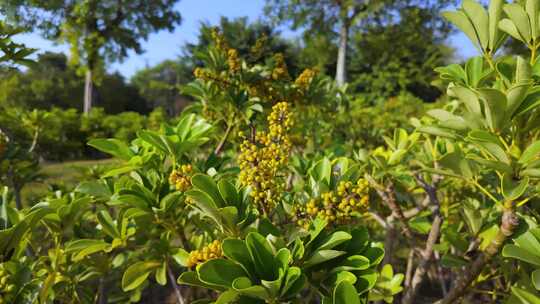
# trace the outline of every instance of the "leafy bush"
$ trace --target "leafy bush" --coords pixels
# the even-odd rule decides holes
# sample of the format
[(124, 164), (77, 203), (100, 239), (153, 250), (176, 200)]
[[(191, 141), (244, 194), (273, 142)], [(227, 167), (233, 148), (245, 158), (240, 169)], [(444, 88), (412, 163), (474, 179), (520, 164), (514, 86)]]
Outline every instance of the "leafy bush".
[[(260, 64), (249, 63), (215, 30), (212, 43), (204, 55), (204, 68), (196, 69), (197, 80), (184, 89), (198, 100), (173, 123), (156, 124), (161, 114), (153, 114), (152, 128), (139, 130), (132, 138), (128, 127), (123, 138), (93, 138), (88, 145), (121, 161), (100, 173), (100, 177), (80, 183), (74, 191), (50, 193), (31, 208), (13, 208), (10, 189), (4, 188), (0, 208), (0, 253), (3, 281), (2, 298), (11, 303), (48, 302), (140, 302), (146, 290), (168, 283), (178, 303), (314, 303), (353, 304), (380, 301), (406, 303), (458, 303), (465, 298), (471, 302), (538, 303), (538, 201), (540, 162), (537, 41), (540, 37), (538, 25), (540, 10), (537, 1), (511, 4), (493, 0), (487, 10), (473, 0), (466, 0), (458, 11), (444, 13), (447, 18), (465, 31), (482, 54), (462, 64), (436, 69), (448, 86), (448, 97), (434, 108), (425, 109), (407, 96), (392, 101), (384, 107), (364, 108), (311, 68), (293, 78), (279, 54)], [(494, 56), (508, 34), (522, 40), (531, 49), (531, 57)], [(86, 130), (96, 136), (111, 131), (101, 127), (103, 112), (95, 111), (86, 117)], [(37, 112), (28, 117), (29, 124), (47, 118)], [(4, 139), (0, 143), (7, 148), (9, 158), (14, 144)], [(371, 130), (359, 130), (354, 122), (360, 121)]]

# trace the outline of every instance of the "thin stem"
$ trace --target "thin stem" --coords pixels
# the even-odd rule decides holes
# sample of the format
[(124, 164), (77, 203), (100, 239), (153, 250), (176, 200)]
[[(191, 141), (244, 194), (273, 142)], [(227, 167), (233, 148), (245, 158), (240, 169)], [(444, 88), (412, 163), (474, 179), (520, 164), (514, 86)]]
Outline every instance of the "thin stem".
[(403, 304), (410, 304), (414, 303), (415, 298), (421, 284), (422, 283), (428, 268), (431, 262), (434, 251), (434, 247), (439, 237), (443, 219), (440, 213), (440, 203), (437, 194), (436, 184), (438, 183), (439, 179), (436, 175), (433, 179), (433, 184), (427, 184), (425, 180), (420, 175), (416, 175), (417, 180), (424, 190), (429, 198), (430, 202), (434, 205), (433, 213), (434, 217), (424, 250), (421, 253), (421, 259), (415, 271), (409, 286), (402, 301)]
[(171, 285), (173, 288), (174, 289), (178, 304), (185, 304), (185, 302), (180, 290), (180, 289), (176, 282), (176, 279), (169, 265), (169, 263), (167, 263), (167, 272)]
[(221, 152), (232, 130), (233, 126), (233, 124), (228, 122), (226, 130), (221, 140), (216, 148), (214, 152), (215, 155), (219, 155)]
[(473, 180), (473, 185), (474, 185), (478, 188), (492, 200), (496, 203), (500, 202), (488, 191), (475, 180)]

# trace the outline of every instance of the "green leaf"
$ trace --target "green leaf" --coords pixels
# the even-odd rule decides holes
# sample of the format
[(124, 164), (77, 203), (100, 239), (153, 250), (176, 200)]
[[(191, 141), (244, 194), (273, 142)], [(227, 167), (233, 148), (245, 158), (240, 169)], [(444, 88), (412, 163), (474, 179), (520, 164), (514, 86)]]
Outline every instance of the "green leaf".
[(342, 231), (337, 231), (326, 237), (318, 247), (316, 250), (322, 250), (331, 249), (351, 239), (352, 237), (349, 233)]
[(324, 181), (328, 186), (330, 183), (332, 170), (332, 166), (330, 160), (326, 157), (317, 162), (311, 170), (311, 174), (317, 181), (321, 182)]
[(332, 272), (349, 271), (365, 270), (366, 269), (370, 267), (370, 260), (367, 258), (363, 256), (359, 255), (354, 255), (348, 257), (332, 270)]
[(220, 193), (226, 204), (227, 205), (233, 205), (239, 207), (240, 203), (241, 200), (240, 195), (236, 189), (233, 184), (226, 180), (221, 180), (218, 184), (219, 193)]
[(157, 283), (163, 286), (167, 284), (167, 275), (166, 277), (167, 269), (167, 262), (164, 261), (161, 266), (156, 271), (155, 275), (155, 279)]
[(167, 154), (176, 155), (175, 151), (172, 148), (170, 144), (167, 140), (165, 136), (157, 134), (157, 133), (150, 131), (146, 130), (142, 130), (137, 133), (138, 137), (160, 151)]
[[(519, 35), (521, 38), (520, 40), (527, 44), (531, 43), (531, 30), (528, 17), (525, 11), (521, 5), (514, 3), (506, 4), (503, 9), (512, 22), (519, 33)], [(513, 36), (511, 32), (510, 34)]]
[(234, 261), (241, 265), (247, 273), (251, 274), (255, 274), (255, 266), (254, 266), (246, 244), (244, 241), (236, 239), (225, 239), (222, 245), (223, 255), (229, 259)]
[(220, 208), (225, 207), (224, 202), (217, 185), (211, 177), (207, 175), (201, 174), (195, 174), (191, 179), (192, 185), (199, 190), (205, 193), (210, 197), (211, 197), (215, 205)]
[(83, 193), (89, 195), (94, 196), (98, 198), (109, 198), (112, 194), (109, 188), (104, 183), (96, 181), (86, 181), (88, 182), (83, 182), (79, 184), (75, 190), (77, 192)]
[(519, 159), (519, 163), (523, 164), (527, 164), (539, 158), (540, 158), (540, 140), (538, 140), (529, 145), (522, 154), (520, 158)]
[(192, 125), (195, 120), (196, 116), (195, 114), (190, 114), (183, 117), (182, 118), (177, 125), (177, 133), (182, 142), (183, 141), (186, 140), (187, 136), (188, 135)]
[(271, 298), (268, 292), (264, 287), (259, 285), (253, 286), (250, 279), (246, 277), (240, 277), (235, 280), (232, 287), (240, 294), (251, 297), (265, 300)]
[(384, 249), (377, 247), (370, 247), (365, 251), (363, 255), (369, 259), (372, 266), (377, 265), (381, 262), (384, 257), (384, 253), (385, 255)]
[(529, 185), (529, 178), (525, 177), (517, 182), (513, 180), (511, 175), (505, 173), (502, 180), (502, 193), (507, 201), (512, 201), (516, 200), (524, 194), (527, 189)]
[(523, 84), (517, 85), (511, 87), (507, 92), (507, 101), (508, 101), (506, 113), (506, 117), (509, 118), (513, 117), (516, 110), (520, 107), (524, 100), (526, 96), (530, 86), (529, 84)]
[(88, 142), (88, 145), (93, 147), (101, 151), (109, 154), (124, 160), (130, 160), (134, 154), (127, 145), (123, 142), (117, 139), (93, 139)]
[(410, 220), (409, 219), (409, 224), (412, 229), (422, 234), (427, 234), (431, 229), (431, 223), (429, 219), (425, 216), (417, 216)]
[(237, 301), (239, 297), (239, 293), (235, 290), (228, 290), (220, 294), (216, 301), (212, 304), (228, 304), (237, 303)]
[(512, 293), (521, 300), (525, 304), (540, 304), (540, 298), (531, 293), (530, 292), (520, 288), (513, 286), (511, 288)]
[(505, 245), (502, 251), (502, 255), (505, 257), (514, 258), (534, 265), (539, 266), (540, 266), (540, 256), (533, 255), (533, 254), (515, 245), (511, 244), (506, 244), (508, 245)]
[[(540, 106), (540, 87), (535, 87), (537, 88), (532, 88), (528, 93), (527, 95), (514, 114), (515, 116), (524, 114), (534, 109), (539, 106)], [(540, 62), (540, 59), (539, 61), (536, 62)]]
[(336, 287), (333, 293), (333, 304), (361, 304), (359, 297), (355, 288), (351, 283), (346, 280), (342, 280)]
[(457, 137), (455, 133), (451, 130), (434, 126), (421, 126), (416, 130), (419, 132), (442, 137), (453, 139), (457, 139)]
[(462, 11), (449, 11), (442, 13), (443, 17), (445, 18), (459, 28), (470, 40), (481, 52), (481, 44), (477, 35), (475, 28), (473, 24), (466, 14)]
[(277, 277), (277, 271), (272, 248), (266, 239), (260, 234), (255, 232), (250, 232), (247, 236), (245, 241), (252, 261), (254, 262), (254, 267), (257, 273), (259, 278), (269, 281), (275, 280)]
[(104, 232), (108, 235), (113, 238), (120, 238), (120, 232), (119, 232), (110, 215), (106, 210), (101, 210), (101, 211), (97, 213), (97, 218), (102, 227), (103, 231)]
[(531, 279), (534, 286), (537, 290), (540, 290), (540, 269), (537, 269), (532, 272)]
[(66, 244), (66, 249), (65, 249), (67, 253), (75, 253), (72, 258), (75, 262), (79, 261), (83, 259), (87, 256), (99, 252), (104, 251), (110, 247), (111, 245), (107, 243), (102, 240), (84, 239), (79, 239), (81, 240), (76, 240)]
[(499, 29), (498, 24), (501, 19), (504, 0), (491, 0), (489, 4), (488, 10), (489, 20), (489, 34), (490, 48), (493, 55), (504, 40), (504, 38)]
[(483, 50), (489, 49), (489, 22), (488, 15), (482, 5), (473, 0), (464, 0), (462, 6), (464, 11), (470, 20), (473, 24), (479, 42)]
[(444, 267), (452, 268), (461, 267), (466, 267), (469, 263), (468, 261), (463, 258), (456, 255), (450, 254), (446, 254), (441, 257), (441, 265)]
[(305, 261), (304, 266), (306, 268), (311, 267), (318, 264), (334, 259), (347, 253), (343, 251), (331, 250), (319, 250), (321, 251), (316, 251), (309, 259)]
[(539, 18), (538, 12), (540, 12), (540, 4), (538, 0), (527, 0), (525, 6), (527, 14), (529, 18), (531, 33), (532, 38), (534, 39), (538, 37), (540, 33), (539, 32), (538, 18)]
[(505, 110), (507, 109), (507, 100), (505, 95), (501, 91), (494, 89), (488, 88), (480, 89), (479, 92), (482, 97), (485, 107), (484, 106), (486, 119), (492, 131), (499, 131), (503, 126), (506, 122), (505, 120), (506, 114)]
[(148, 277), (150, 273), (156, 269), (161, 266), (161, 263), (156, 261), (142, 261), (134, 264), (128, 267), (124, 273), (122, 279), (122, 287), (123, 291), (128, 291), (133, 290), (140, 286)]
[(240, 277), (244, 277), (247, 275), (243, 269), (243, 268), (234, 262), (224, 259), (211, 259), (202, 264), (197, 267), (197, 271), (200, 281), (210, 285), (222, 286), (227, 288), (232, 287), (234, 280)]
[(466, 107), (468, 111), (478, 116), (482, 116), (481, 106), (477, 94), (473, 91), (471, 89), (459, 86), (456, 86), (451, 88), (452, 91), (456, 96)]

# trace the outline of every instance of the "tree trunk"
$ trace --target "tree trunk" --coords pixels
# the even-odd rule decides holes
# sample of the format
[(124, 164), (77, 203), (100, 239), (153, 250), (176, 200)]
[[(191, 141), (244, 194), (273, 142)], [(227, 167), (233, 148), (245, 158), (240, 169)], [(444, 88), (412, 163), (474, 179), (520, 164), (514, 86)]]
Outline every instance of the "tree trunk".
[(83, 111), (85, 114), (89, 113), (92, 107), (93, 99), (93, 87), (92, 72), (91, 68), (88, 68), (85, 75), (85, 83), (84, 100), (84, 104)]
[(341, 86), (345, 84), (346, 80), (346, 56), (348, 43), (349, 29), (349, 25), (347, 21), (342, 21), (342, 24), (340, 30), (339, 45), (337, 62), (336, 71), (336, 81), (337, 85)]

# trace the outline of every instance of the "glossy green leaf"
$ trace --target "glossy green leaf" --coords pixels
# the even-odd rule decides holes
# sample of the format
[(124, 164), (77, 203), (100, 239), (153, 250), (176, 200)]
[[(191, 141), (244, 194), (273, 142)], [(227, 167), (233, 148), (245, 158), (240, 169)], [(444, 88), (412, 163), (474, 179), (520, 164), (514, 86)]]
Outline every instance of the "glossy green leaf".
[(101, 151), (119, 158), (125, 160), (129, 160), (134, 154), (126, 144), (120, 140), (116, 139), (93, 139), (88, 142), (88, 145), (93, 147)]
[(246, 243), (249, 253), (254, 264), (255, 269), (259, 277), (262, 279), (270, 281), (276, 279), (277, 274), (277, 270), (275, 266), (274, 255), (271, 247), (267, 240), (261, 235), (255, 232), (250, 232), (246, 238)]
[(361, 304), (359, 297), (355, 288), (351, 283), (346, 280), (342, 280), (336, 287), (333, 293), (333, 304)]
[(540, 140), (538, 140), (529, 145), (522, 154), (520, 158), (519, 159), (519, 163), (523, 164), (527, 164), (535, 160), (540, 158)]
[(244, 277), (247, 275), (243, 268), (234, 262), (224, 259), (211, 259), (202, 264), (197, 267), (197, 271), (200, 281), (210, 285), (215, 285), (225, 287), (231, 287), (236, 278)]
[(305, 267), (307, 268), (334, 259), (343, 255), (347, 253), (343, 251), (331, 250), (319, 250), (321, 251), (316, 251), (309, 259), (305, 261), (304, 266)]
[(123, 275), (122, 280), (122, 290), (127, 291), (133, 290), (140, 286), (148, 277), (152, 271), (156, 270), (157, 268), (161, 266), (161, 263), (156, 261), (143, 261), (130, 265), (126, 270)]
[(538, 266), (540, 266), (540, 256), (535, 255), (515, 245), (511, 244), (506, 244), (508, 245), (505, 245), (502, 251), (502, 255), (505, 257), (513, 258)]

